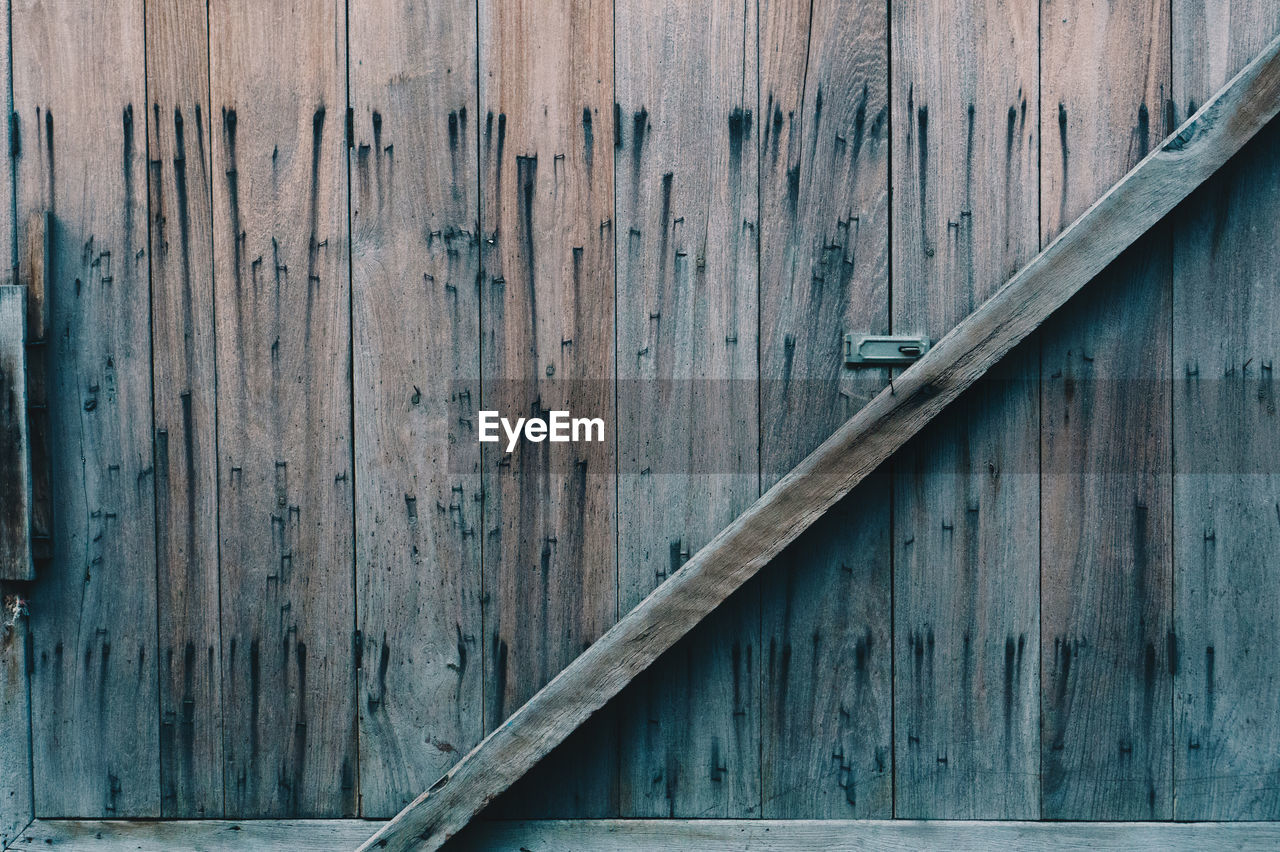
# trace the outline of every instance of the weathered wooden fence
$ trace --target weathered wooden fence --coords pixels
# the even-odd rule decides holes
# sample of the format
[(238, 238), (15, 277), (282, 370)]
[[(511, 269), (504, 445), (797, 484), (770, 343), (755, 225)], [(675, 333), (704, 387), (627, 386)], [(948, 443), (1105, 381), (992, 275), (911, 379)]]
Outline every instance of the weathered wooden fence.
[[(11, 170), (0, 170), (0, 262), (47, 297), (48, 326), (25, 347), (46, 392), (53, 518), (35, 516), (37, 580), (13, 589), (29, 600), (29, 634), (4, 646), (6, 677), (28, 663), (35, 812), (42, 817), (392, 816), (893, 378), (841, 364), (843, 332), (945, 334), (1280, 31), (1280, 14), (1268, 0), (918, 0), (914, 2), (595, 0), (317, 3), (10, 0)], [(801, 540), (501, 803), (502, 813), (535, 816), (1072, 819), (1280, 819), (1280, 459), (1272, 367), (1279, 344), (1280, 130), (1273, 127), (986, 381)], [(607, 419), (605, 444), (525, 444), (510, 455), (476, 441), (477, 410), (564, 409)]]

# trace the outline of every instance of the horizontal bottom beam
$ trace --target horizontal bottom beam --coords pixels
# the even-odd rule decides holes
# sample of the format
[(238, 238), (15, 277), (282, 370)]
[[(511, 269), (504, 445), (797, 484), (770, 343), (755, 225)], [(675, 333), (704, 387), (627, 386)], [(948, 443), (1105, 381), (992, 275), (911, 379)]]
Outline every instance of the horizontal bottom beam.
[[(448, 846), (461, 852), (667, 852), (696, 849), (700, 852), (807, 852), (817, 849), (851, 852), (866, 850), (949, 850), (983, 852), (1006, 850), (1113, 850), (1156, 849), (1195, 852), (1280, 849), (1280, 822), (1194, 823), (1112, 823), (1044, 822), (779, 820), (672, 820), (555, 820), (476, 823)], [(312, 852), (349, 852), (361, 844), (381, 823), (358, 820), (143, 821), (37, 820), (11, 846), (15, 850), (55, 848), (64, 852), (235, 852), (307, 849)]]

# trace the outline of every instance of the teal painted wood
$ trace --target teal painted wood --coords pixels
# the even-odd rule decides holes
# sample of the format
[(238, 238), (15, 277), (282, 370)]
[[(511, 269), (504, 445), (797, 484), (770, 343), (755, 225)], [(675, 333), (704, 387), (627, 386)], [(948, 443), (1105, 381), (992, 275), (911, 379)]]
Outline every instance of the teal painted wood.
[[(1179, 649), (1174, 699), (1174, 817), (1180, 819), (1276, 819), (1280, 814), (1280, 705), (1280, 663), (1271, 651), (1280, 641), (1280, 433), (1273, 368), (1280, 354), (1280, 301), (1275, 288), (1280, 249), (1280, 127), (1272, 124), (1179, 211), (1174, 220), (1173, 357), (1175, 623)], [(1179, 0), (1173, 8), (1175, 110), (1187, 116), (1280, 32), (1280, 9), (1265, 0)]]

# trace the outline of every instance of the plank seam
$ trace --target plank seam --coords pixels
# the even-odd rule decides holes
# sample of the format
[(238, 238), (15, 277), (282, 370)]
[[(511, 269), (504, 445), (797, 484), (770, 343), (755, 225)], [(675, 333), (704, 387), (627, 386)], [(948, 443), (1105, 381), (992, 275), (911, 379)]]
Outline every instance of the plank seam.
[[(752, 114), (756, 117), (750, 130), (756, 141), (756, 165), (754, 176), (756, 202), (752, 239), (755, 249), (754, 279), (755, 317), (756, 321), (755, 344), (756, 433), (755, 438), (756, 466), (756, 500), (762, 492), (762, 439), (761, 380), (761, 315), (764, 286), (760, 245), (763, 160), (760, 128), (765, 120), (761, 108), (761, 65), (760, 0), (744, 3), (742, 49), (743, 66), (739, 94), (739, 108), (747, 102), (748, 75), (746, 65), (750, 55), (747, 50), (748, 36), (752, 34), (754, 42), (754, 97)], [(764, 660), (764, 595), (758, 583), (754, 593), (755, 627), (755, 680), (756, 716), (754, 733), (756, 738), (755, 795), (755, 816), (764, 816), (764, 698), (766, 686)], [(754, 16), (749, 15), (745, 9), (752, 9)], [(752, 811), (748, 804), (747, 813)]]
[[(1176, 447), (1175, 417), (1176, 401), (1173, 396), (1175, 304), (1173, 290), (1176, 280), (1176, 248), (1174, 244), (1175, 229), (1172, 222), (1166, 222), (1168, 237), (1166, 250), (1170, 259), (1166, 271), (1168, 278), (1168, 375), (1170, 379), (1168, 433), (1169, 484), (1167, 494), (1169, 521), (1168, 525), (1169, 571), (1168, 611), (1169, 615), (1169, 649), (1174, 653), (1167, 662), (1169, 674), (1169, 762), (1168, 789), (1170, 818), (1176, 817), (1177, 770), (1177, 726), (1175, 717), (1177, 701), (1176, 643), (1177, 589), (1177, 528), (1175, 504), (1176, 483), (1174, 462)], [(1168, 63), (1169, 85), (1168, 104), (1165, 110), (1165, 135), (1174, 132), (1176, 121), (1174, 54), (1175, 10), (1174, 0), (1168, 0)]]
[(7, 84), (5, 94), (5, 111), (4, 124), (7, 142), (5, 146), (4, 155), (7, 159), (10, 192), (7, 201), (9, 207), (10, 225), (9, 232), (13, 277), (16, 284), (19, 265), (17, 211), (17, 159), (14, 155), (17, 138), (17, 118), (14, 107), (12, 31), (12, 1), (5, 2), (4, 13), (7, 19), (5, 53), (4, 60), (7, 66)]
[(215, 563), (218, 615), (218, 693), (219, 703), (218, 724), (219, 754), (223, 765), (218, 775), (222, 778), (221, 813), (226, 814), (225, 709), (226, 705), (224, 645), (223, 641), (222, 568), (221, 548), (222, 542), (221, 515), (221, 457), (219, 441), (219, 398), (217, 344), (216, 248), (213, 201), (213, 156), (212, 133), (213, 108), (212, 97), (212, 46), (209, 2), (205, 3), (206, 126), (198, 128), (209, 140), (206, 162), (202, 164), (210, 177), (206, 182), (206, 196), (210, 220), (209, 234), (210, 268), (210, 304), (212, 325), (211, 340), (213, 386), (212, 401), (213, 414), (215, 489), (214, 497), (215, 529)]
[[(149, 373), (150, 419), (149, 441), (153, 474), (151, 478), (151, 505), (155, 535), (152, 542), (154, 556), (152, 581), (155, 592), (153, 596), (154, 611), (155, 643), (154, 666), (157, 685), (155, 711), (157, 722), (155, 731), (158, 762), (155, 768), (156, 796), (156, 815), (162, 815), (164, 810), (163, 756), (165, 751), (163, 729), (163, 703), (160, 660), (161, 637), (160, 632), (160, 600), (161, 550), (159, 492), (157, 485), (158, 457), (156, 435), (155, 304), (154, 257), (151, 222), (153, 214), (152, 205), (152, 168), (144, 169), (146, 177), (145, 183), (147, 220), (146, 235), (147, 266), (146, 275), (147, 286), (148, 366)], [(149, 83), (150, 61), (146, 14), (147, 0), (143, 0), (137, 11), (142, 19), (143, 60), (142, 65), (145, 162), (149, 164), (154, 161), (150, 128), (152, 119), (151, 112), (147, 107), (151, 94)]]
[[(897, 608), (896, 585), (896, 481), (894, 459), (887, 461), (888, 496), (889, 624), (889, 670), (890, 810), (890, 816), (896, 818), (898, 811), (897, 736), (897, 705), (896, 656), (897, 643), (896, 620)], [(886, 32), (885, 46), (886, 68), (886, 122), (888, 139), (886, 161), (887, 218), (886, 231), (887, 246), (886, 257), (886, 300), (888, 333), (893, 335), (894, 225), (895, 220), (893, 134), (894, 123), (893, 0), (885, 0)], [(891, 367), (884, 372), (891, 384), (894, 371)]]
[[(476, 122), (476, 220), (474, 224), (476, 244), (476, 310), (478, 339), (476, 357), (477, 397), (483, 410), (485, 399), (484, 354), (484, 304), (483, 291), (485, 282), (484, 181), (487, 173), (482, 158), (481, 134), (479, 130), (482, 115), (481, 74), (481, 0), (473, 0), (475, 51), (474, 65), (475, 79), (474, 99)], [(479, 468), (477, 480), (480, 498), (477, 562), (474, 567), (478, 574), (480, 635), (478, 644), (480, 662), (479, 729), (482, 740), (488, 730), (488, 699), (489, 683), (488, 638), (486, 623), (488, 611), (485, 568), (486, 560), (488, 496), (485, 483), (486, 445), (481, 443), (478, 454)]]
[[(1036, 739), (1039, 784), (1036, 795), (1037, 816), (1043, 819), (1044, 807), (1043, 762), (1043, 742), (1042, 738), (1044, 714), (1043, 699), (1044, 669), (1043, 661), (1044, 633), (1043, 611), (1044, 527), (1043, 452), (1041, 437), (1044, 427), (1043, 370), (1043, 335), (1038, 332), (1035, 336), (1037, 421), (1036, 438), (1037, 472), (1037, 562), (1036, 570), (1037, 584), (1037, 683), (1036, 698), (1038, 735)], [(1036, 161), (1037, 251), (1044, 250), (1043, 210), (1044, 195), (1043, 184), (1043, 100), (1044, 85), (1043, 62), (1043, 2), (1037, 2), (1037, 35), (1036, 48), (1037, 56)]]
[[(346, 246), (348, 282), (348, 341), (349, 423), (350, 434), (349, 455), (352, 494), (350, 524), (352, 540), (358, 542), (359, 485), (357, 479), (356, 377), (354, 368), (356, 340), (354, 334), (355, 319), (354, 236), (352, 223), (351, 154), (354, 137), (348, 132), (343, 145), (346, 213)], [(359, 559), (360, 551), (358, 545), (352, 549), (351, 576), (352, 616), (352, 652), (357, 663), (352, 680), (354, 747), (354, 815), (359, 816), (363, 811), (363, 793), (361, 787), (361, 734), (359, 694), (362, 682), (361, 673), (364, 655), (354, 655), (355, 642), (362, 642), (360, 635)], [(345, 116), (352, 117), (351, 74), (350, 2), (343, 0), (343, 11)]]
[[(621, 313), (618, 295), (619, 243), (615, 237), (613, 241), (613, 311), (613, 408), (614, 430), (613, 474), (614, 496), (614, 559), (615, 573), (614, 624), (621, 618), (621, 579), (622, 567), (621, 528), (622, 522), (620, 481), (621, 477), (620, 436), (622, 425), (619, 400), (619, 357)], [(614, 753), (612, 780), (614, 785), (613, 804), (617, 807), (610, 809), (620, 815), (622, 811), (622, 777), (625, 769), (622, 736), (623, 719), (619, 713), (610, 738)], [(616, 27), (618, 3), (610, 2), (611, 86), (611, 102), (614, 109), (618, 109), (617, 81), (618, 73)], [(611, 187), (611, 213), (613, 222), (619, 222), (618, 197), (617, 136), (620, 132), (620, 122), (612, 122), (614, 138), (609, 150), (614, 158)]]

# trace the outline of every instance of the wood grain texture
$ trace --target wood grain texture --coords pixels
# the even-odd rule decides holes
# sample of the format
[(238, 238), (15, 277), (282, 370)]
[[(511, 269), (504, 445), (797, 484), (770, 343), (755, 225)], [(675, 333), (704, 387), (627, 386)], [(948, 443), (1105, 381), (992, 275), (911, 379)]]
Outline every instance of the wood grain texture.
[[(1013, 356), (920, 435), (894, 462), (895, 702), (896, 816), (908, 818), (1034, 818), (1039, 816), (1039, 416), (1036, 379), (1038, 360), (1034, 350)], [(1027, 0), (975, 0), (971, 2), (893, 3), (894, 282), (892, 315), (895, 333), (940, 337), (966, 316), (1038, 250), (1038, 3)]]
[[(605, 421), (605, 442), (561, 444), (522, 442), (511, 455), (498, 443), (483, 447), (486, 731), (492, 730), (606, 630), (617, 618), (614, 362), (613, 4), (599, 0), (563, 0), (535, 7), (513, 0), (485, 0), (479, 8), (482, 176), (482, 407), (513, 418), (557, 410)], [(608, 723), (591, 732), (580, 746), (598, 757), (588, 763), (569, 753), (561, 757), (572, 771), (551, 771), (519, 792), (515, 812), (584, 816), (616, 813), (616, 740)]]
[[(615, 153), (617, 232), (619, 607), (629, 610), (758, 497), (757, 334), (757, 12), (755, 3), (698, 6), (667, 0), (626, 0), (615, 4), (617, 39)], [(623, 816), (745, 817), (759, 813), (759, 593), (730, 604), (636, 686), (621, 704), (620, 806)]]
[(436, 849), (467, 824), (476, 813), (533, 766), (800, 535), (1012, 349), (1216, 171), (1280, 111), (1280, 41), (1270, 43), (1236, 78), (987, 300), (683, 566), (409, 806), (370, 838), (360, 849)]
[(51, 212), (42, 209), (27, 212), (22, 244), (19, 253), (16, 283), (27, 289), (27, 385), (32, 503), (31, 512), (32, 556), (37, 565), (47, 565), (52, 556), (53, 506), (50, 435), (48, 411), (48, 335), (50, 326), (50, 281), (53, 222)]
[(843, 815), (887, 815), (891, 813), (892, 744), (891, 707), (891, 580), (886, 500), (890, 481), (883, 471), (871, 477), (777, 557), (760, 584), (765, 590), (765, 630), (773, 629), (765, 671), (765, 715), (763, 737), (765, 767), (763, 813), (794, 818), (815, 813), (828, 819)]
[[(888, 18), (886, 5), (768, 0), (760, 5), (762, 127), (760, 132), (761, 360), (761, 465), (765, 487), (775, 482), (884, 386), (886, 370), (846, 371), (839, 359), (844, 331), (888, 332)], [(841, 518), (812, 531), (763, 582), (762, 644), (766, 646), (762, 747), (764, 816), (891, 816), (891, 747), (889, 502), (883, 489), (868, 488), (836, 509)]]
[(818, 849), (840, 852), (1016, 852), (1023, 850), (1124, 850), (1156, 848), (1179, 852), (1269, 848), (1280, 841), (1280, 827), (1273, 823), (1179, 825), (1143, 823), (1079, 823), (803, 820), (607, 820), (597, 821), (496, 822), (477, 825), (474, 835), (459, 838), (458, 848), (470, 852), (554, 852), (561, 850), (609, 849), (618, 852), (672, 852), (695, 849), (711, 852), (807, 852)]
[(342, 6), (315, 1), (290, 8), (246, 2), (215, 3), (210, 9), (213, 163), (215, 307), (219, 323), (217, 343), (222, 594), (224, 744), (226, 812), (238, 816), (353, 815), (357, 810), (351, 408), (345, 125), (345, 23)]
[(223, 806), (222, 679), (219, 613), (218, 525), (212, 223), (207, 10), (184, 0), (160, 0), (146, 3), (150, 255), (156, 476), (157, 588), (159, 638), (161, 816), (168, 817), (219, 817)]
[(465, 2), (423, 5), (380, 2), (353, 7), (350, 30), (353, 143), (351, 162), (356, 485), (357, 585), (362, 656), (360, 675), (361, 814), (391, 816), (482, 738), (479, 445), (474, 427), (479, 386), (477, 95), (475, 5)]
[[(1174, 694), (1174, 817), (1180, 819), (1276, 819), (1280, 811), (1280, 708), (1274, 700), (1280, 676), (1271, 651), (1280, 639), (1280, 482), (1280, 436), (1273, 369), (1280, 345), (1280, 302), (1274, 285), (1280, 256), (1280, 159), (1280, 127), (1271, 125), (1177, 212), (1174, 219), (1173, 301), (1174, 545), (1174, 612), (1180, 652)], [(1280, 9), (1268, 2), (1181, 0), (1173, 6), (1174, 69), (1173, 90), (1178, 112), (1191, 111), (1280, 31)]]
[(7, 6), (0, 22), (0, 98), (0, 103), (6, 113), (3, 130), (0, 130), (0, 139), (7, 162), (0, 165), (0, 268), (9, 276), (17, 271), (19, 254), (15, 216), (14, 178), (15, 174), (14, 145), (19, 141), (16, 136), (17, 126), (11, 119), (13, 112), (11, 19)]
[[(1211, 823), (1199, 824), (861, 821), (829, 820), (654, 820), (549, 820), (479, 823), (456, 843), (459, 850), (494, 852), (553, 852), (606, 848), (618, 852), (665, 852), (694, 848), (717, 852), (805, 852), (819, 848), (842, 852), (873, 850), (988, 852), (1024, 850), (1124, 850), (1155, 847), (1173, 852), (1204, 852), (1273, 847), (1280, 842), (1280, 826), (1274, 823)], [(303, 848), (317, 852), (345, 850), (377, 823), (354, 820), (167, 821), (149, 822), (73, 820), (63, 821), (37, 820), (22, 836), (20, 848), (53, 848), (65, 852), (221, 852), (251, 848), (265, 852)]]
[(27, 316), (26, 287), (12, 284), (0, 284), (0, 580), (29, 580), (33, 578), (31, 513), (32, 499), (30, 460), (31, 449), (27, 416), (28, 402), (26, 383)]
[(20, 592), (7, 586), (0, 590), (0, 764), (3, 768), (0, 778), (0, 849), (8, 849), (34, 817), (31, 750), (30, 698), (28, 674), (29, 642), (27, 620), (15, 612)]
[(297, 819), (293, 820), (179, 820), (145, 821), (38, 820), (22, 835), (19, 848), (57, 849), (65, 852), (221, 852), (250, 849), (256, 852), (285, 852), (303, 849), (313, 852), (347, 852), (378, 823), (354, 819)]
[[(1100, 282), (1047, 325), (1042, 338), (1042, 623), (1041, 627), (1043, 818), (1157, 819), (1171, 816), (1171, 670), (1170, 289), (1167, 229), (1140, 241)], [(1107, 2), (1084, 7), (1049, 1), (1042, 6), (1042, 232), (1050, 239), (1160, 141), (1169, 103), (1169, 12), (1167, 2)]]
[(31, 590), (32, 698), (37, 813), (54, 816), (155, 816), (159, 814), (154, 488), (151, 434), (152, 403), (146, 207), (144, 17), (140, 1), (85, 8), (79, 4), (25, 0), (12, 4), (15, 109), (20, 135), (16, 167), (20, 245), (37, 245), (30, 228), (51, 211), (54, 228), (46, 293), (49, 303), (48, 399), (54, 505), (53, 561)]

